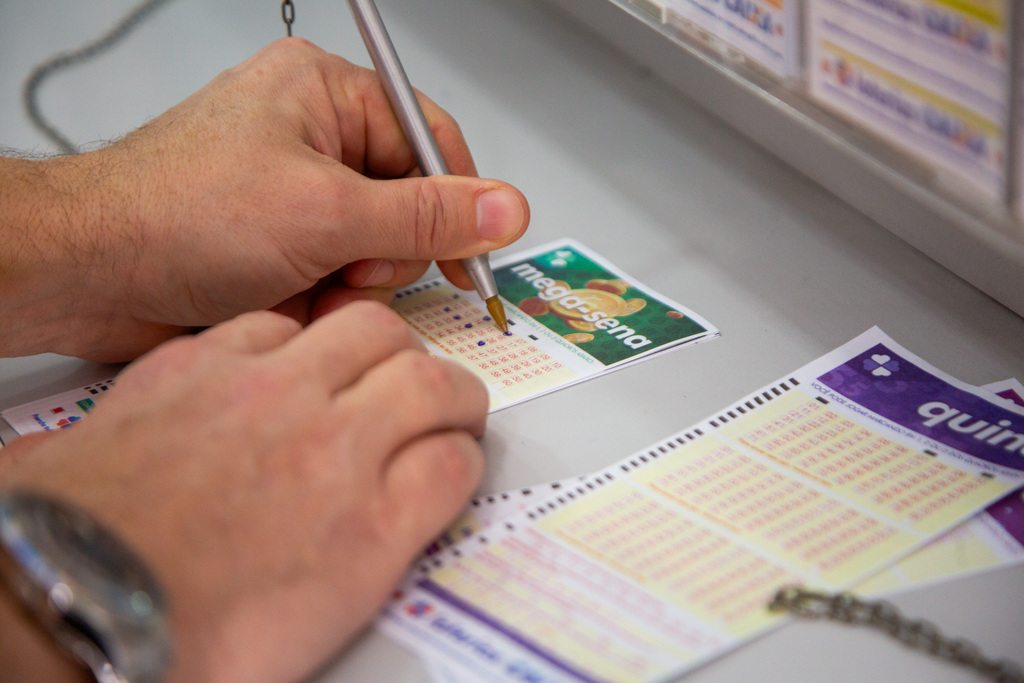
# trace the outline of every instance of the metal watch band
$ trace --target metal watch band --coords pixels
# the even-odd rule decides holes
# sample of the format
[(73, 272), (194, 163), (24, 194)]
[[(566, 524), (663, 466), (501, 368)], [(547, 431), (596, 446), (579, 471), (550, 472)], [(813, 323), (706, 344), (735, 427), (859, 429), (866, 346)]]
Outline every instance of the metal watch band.
[(169, 666), (171, 651), (170, 633), (161, 588), (141, 559), (108, 530), (79, 508), (32, 491), (0, 491), (0, 578), (29, 615), (70, 655), (89, 668), (100, 683), (159, 683)]

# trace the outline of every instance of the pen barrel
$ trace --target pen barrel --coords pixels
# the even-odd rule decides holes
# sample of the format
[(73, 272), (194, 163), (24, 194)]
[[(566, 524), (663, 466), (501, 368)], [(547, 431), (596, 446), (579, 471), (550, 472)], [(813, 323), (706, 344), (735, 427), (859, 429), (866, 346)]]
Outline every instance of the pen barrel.
[[(424, 175), (448, 175), (449, 172), (385, 26), (377, 8), (374, 0), (347, 0), (357, 25), (396, 117), (410, 145)], [(487, 254), (462, 259), (461, 261), (476, 291), (485, 299), (497, 296), (498, 292)]]
[(480, 295), (485, 300), (498, 295), (497, 289), (492, 269), (489, 264), (489, 259), (487, 254), (479, 255), (462, 259), (461, 262), (465, 269), (475, 289)]
[(348, 0), (358, 28), (396, 116), (424, 175), (448, 175), (449, 172), (385, 26), (373, 0)]

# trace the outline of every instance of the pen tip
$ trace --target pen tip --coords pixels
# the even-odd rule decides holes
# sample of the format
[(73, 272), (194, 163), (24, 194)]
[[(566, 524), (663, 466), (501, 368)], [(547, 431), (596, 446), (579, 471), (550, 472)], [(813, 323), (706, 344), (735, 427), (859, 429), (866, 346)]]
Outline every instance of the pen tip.
[(485, 300), (486, 305), (489, 312), (497, 325), (503, 333), (508, 334), (508, 329), (507, 320), (504, 308), (498, 296), (492, 296)]

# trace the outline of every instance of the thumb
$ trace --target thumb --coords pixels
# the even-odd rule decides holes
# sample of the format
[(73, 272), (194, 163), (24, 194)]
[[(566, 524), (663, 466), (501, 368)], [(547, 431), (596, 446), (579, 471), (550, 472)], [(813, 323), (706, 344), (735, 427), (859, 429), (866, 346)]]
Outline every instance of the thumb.
[(348, 195), (344, 222), (348, 224), (349, 233), (345, 237), (350, 251), (358, 258), (383, 258), (419, 260), (458, 259), (497, 249), (513, 242), (523, 234), (529, 221), (529, 206), (524, 196), (516, 188), (500, 181), (460, 176), (433, 176), (388, 180), (365, 180), (357, 191)]

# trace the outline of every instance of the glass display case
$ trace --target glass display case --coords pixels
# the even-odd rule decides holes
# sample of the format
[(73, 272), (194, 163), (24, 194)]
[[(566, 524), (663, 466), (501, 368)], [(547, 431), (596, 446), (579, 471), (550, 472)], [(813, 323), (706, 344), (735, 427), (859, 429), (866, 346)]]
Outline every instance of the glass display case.
[[(961, 14), (968, 3), (916, 0), (888, 3), (854, 0), (544, 0), (567, 13), (711, 113), (1018, 314), (1024, 315), (1024, 219), (1016, 208), (1021, 200), (1018, 143), (1021, 114), (1014, 36), (1020, 36), (1014, 3), (998, 0), (977, 0), (969, 23), (931, 12), (924, 4), (956, 6)], [(934, 83), (915, 73), (914, 51), (944, 38), (950, 45), (935, 48), (969, 52), (951, 55), (946, 67), (931, 54), (917, 61), (933, 65)], [(917, 29), (932, 33), (915, 44), (914, 27), (887, 27), (882, 11), (890, 11), (892, 21), (918, 17)], [(878, 111), (904, 120), (888, 127), (871, 124)], [(875, 33), (867, 41), (847, 12), (855, 12)], [(953, 66), (976, 61), (975, 70), (957, 74)], [(908, 31), (906, 40), (884, 35), (888, 29)], [(920, 124), (915, 130), (910, 114), (919, 114)]]

